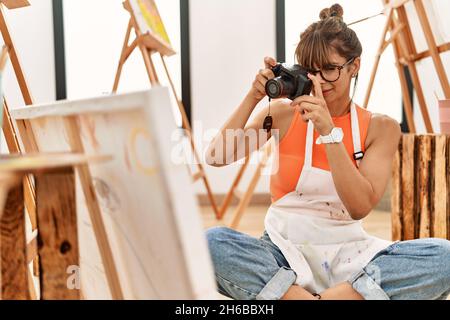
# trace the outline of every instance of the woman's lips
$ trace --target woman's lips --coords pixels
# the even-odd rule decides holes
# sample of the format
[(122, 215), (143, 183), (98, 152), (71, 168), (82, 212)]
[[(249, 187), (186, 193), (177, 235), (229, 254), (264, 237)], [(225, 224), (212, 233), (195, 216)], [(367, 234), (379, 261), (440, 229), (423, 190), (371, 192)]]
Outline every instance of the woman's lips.
[(325, 90), (322, 90), (322, 93), (325, 95), (329, 94), (333, 89), (329, 89)]

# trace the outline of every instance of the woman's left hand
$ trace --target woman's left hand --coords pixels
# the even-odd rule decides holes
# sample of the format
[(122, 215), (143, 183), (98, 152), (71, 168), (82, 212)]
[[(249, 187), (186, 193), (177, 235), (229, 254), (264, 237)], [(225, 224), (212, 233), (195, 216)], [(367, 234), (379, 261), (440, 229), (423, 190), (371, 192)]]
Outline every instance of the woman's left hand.
[(321, 86), (319, 81), (315, 75), (308, 74), (309, 79), (311, 79), (313, 83), (313, 96), (309, 96), (305, 95), (298, 97), (290, 104), (299, 111), (304, 121), (312, 120), (315, 130), (321, 135), (326, 135), (330, 134), (331, 130), (333, 129), (334, 125), (325, 100), (323, 96)]

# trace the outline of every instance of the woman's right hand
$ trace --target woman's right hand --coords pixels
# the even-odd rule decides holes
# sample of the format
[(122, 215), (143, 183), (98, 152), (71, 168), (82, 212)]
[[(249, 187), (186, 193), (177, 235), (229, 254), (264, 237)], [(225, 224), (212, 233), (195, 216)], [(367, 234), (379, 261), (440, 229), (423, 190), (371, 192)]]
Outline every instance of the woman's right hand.
[(265, 57), (264, 61), (265, 69), (260, 69), (254, 80), (250, 91), (250, 95), (258, 101), (263, 99), (266, 95), (265, 86), (267, 81), (275, 77), (274, 72), (270, 69), (278, 64), (275, 59), (271, 57)]

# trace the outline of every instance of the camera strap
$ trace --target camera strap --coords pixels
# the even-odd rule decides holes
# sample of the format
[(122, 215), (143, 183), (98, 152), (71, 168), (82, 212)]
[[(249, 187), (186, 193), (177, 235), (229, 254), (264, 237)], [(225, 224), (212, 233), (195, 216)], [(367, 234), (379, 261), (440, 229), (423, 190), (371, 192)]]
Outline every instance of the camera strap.
[(265, 118), (263, 123), (263, 127), (268, 133), (272, 128), (273, 120), (271, 115), (270, 114), (271, 99), (269, 96), (269, 107), (268, 114)]

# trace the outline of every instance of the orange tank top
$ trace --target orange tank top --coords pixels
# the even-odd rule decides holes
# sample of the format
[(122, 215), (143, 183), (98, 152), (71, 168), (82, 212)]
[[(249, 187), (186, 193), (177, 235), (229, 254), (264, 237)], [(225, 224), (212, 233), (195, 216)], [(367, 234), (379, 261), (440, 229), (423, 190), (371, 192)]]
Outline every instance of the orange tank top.
[[(277, 172), (271, 175), (270, 184), (271, 197), (272, 203), (288, 193), (294, 191), (303, 168), (307, 128), (307, 123), (303, 121), (298, 111), (295, 112), (289, 128), (285, 135), (279, 143), (278, 149), (279, 155), (279, 162)], [(347, 114), (339, 117), (331, 117), (336, 127), (341, 127), (344, 133), (344, 137), (343, 141), (350, 158), (356, 167), (356, 161), (353, 157), (354, 152), (351, 125), (350, 110)], [(322, 144), (318, 145), (314, 143), (319, 136), (318, 131), (314, 130), (312, 166), (330, 171), (325, 146)], [(365, 150), (365, 141), (371, 117), (371, 112), (363, 108), (356, 106), (360, 130), (361, 144), (361, 148), (364, 153)]]

